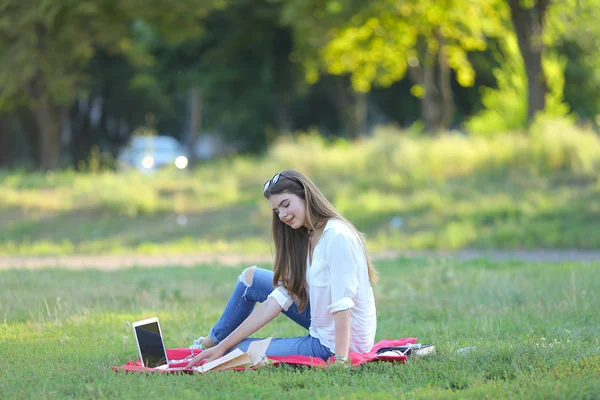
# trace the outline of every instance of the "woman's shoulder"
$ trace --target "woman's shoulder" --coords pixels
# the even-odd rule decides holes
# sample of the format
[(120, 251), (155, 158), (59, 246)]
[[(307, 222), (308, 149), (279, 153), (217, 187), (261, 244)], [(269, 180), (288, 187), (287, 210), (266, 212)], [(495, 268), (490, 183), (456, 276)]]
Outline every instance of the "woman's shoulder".
[(326, 231), (323, 237), (326, 242), (326, 248), (328, 252), (336, 252), (342, 249), (346, 250), (351, 249), (353, 254), (358, 254), (364, 251), (359, 235), (356, 230), (351, 227), (346, 221), (338, 219), (330, 219), (326, 227)]
[(324, 233), (327, 232), (327, 236), (332, 237), (340, 235), (346, 237), (350, 239), (355, 239), (357, 235), (355, 231), (349, 226), (347, 222), (336, 218), (331, 218), (327, 223), (325, 228)]

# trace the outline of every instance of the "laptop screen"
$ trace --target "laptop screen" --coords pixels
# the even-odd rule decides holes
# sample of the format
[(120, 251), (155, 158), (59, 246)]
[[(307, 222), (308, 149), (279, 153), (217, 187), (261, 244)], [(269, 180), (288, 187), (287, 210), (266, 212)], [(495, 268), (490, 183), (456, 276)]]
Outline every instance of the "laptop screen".
[(143, 365), (150, 368), (155, 368), (161, 365), (167, 364), (167, 361), (165, 357), (165, 351), (159, 326), (157, 321), (153, 321), (142, 325), (138, 325), (134, 327), (142, 359)]

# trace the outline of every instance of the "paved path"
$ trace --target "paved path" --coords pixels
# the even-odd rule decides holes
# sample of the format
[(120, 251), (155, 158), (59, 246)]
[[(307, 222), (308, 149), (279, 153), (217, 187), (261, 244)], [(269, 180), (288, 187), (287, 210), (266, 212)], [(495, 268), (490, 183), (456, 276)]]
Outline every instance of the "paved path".
[[(0, 257), (0, 270), (19, 268), (35, 269), (44, 268), (55, 268), (78, 269), (93, 268), (105, 270), (113, 270), (137, 266), (142, 267), (177, 266), (194, 266), (200, 264), (215, 264), (227, 266), (233, 266), (250, 265), (258, 263), (268, 263), (272, 260), (272, 256), (252, 256), (235, 254), (230, 255), (191, 254), (189, 255), (166, 255), (162, 256), (150, 255), (114, 255), (106, 256), (84, 255), (52, 256), (14, 256)], [(443, 251), (412, 251), (379, 253), (374, 255), (373, 259), (390, 259), (402, 256), (409, 257), (446, 257), (467, 260), (481, 258), (485, 258), (497, 260), (515, 260), (535, 262), (600, 262), (600, 250), (463, 250), (455, 252)]]

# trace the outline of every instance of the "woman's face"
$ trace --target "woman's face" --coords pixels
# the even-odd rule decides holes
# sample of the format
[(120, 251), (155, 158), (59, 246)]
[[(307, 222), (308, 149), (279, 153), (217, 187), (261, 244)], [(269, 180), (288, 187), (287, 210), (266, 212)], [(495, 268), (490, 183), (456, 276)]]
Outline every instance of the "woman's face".
[(279, 217), (281, 221), (289, 225), (294, 229), (297, 229), (305, 225), (305, 201), (296, 195), (291, 193), (284, 192), (284, 193), (271, 195), (268, 199), (272, 209)]

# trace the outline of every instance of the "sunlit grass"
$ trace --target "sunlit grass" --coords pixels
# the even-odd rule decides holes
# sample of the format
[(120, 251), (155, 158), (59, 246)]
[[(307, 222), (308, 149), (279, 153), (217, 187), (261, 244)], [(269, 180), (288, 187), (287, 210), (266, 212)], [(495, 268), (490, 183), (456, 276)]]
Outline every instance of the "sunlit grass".
[[(134, 268), (115, 271), (85, 270), (6, 270), (0, 272), (0, 398), (146, 398), (160, 394), (181, 398), (213, 397), (222, 398), (391, 398), (597, 398), (600, 393), (600, 312), (597, 279), (598, 263), (579, 264), (499, 262), (482, 259), (467, 262), (444, 258), (420, 258), (379, 262), (378, 266), (382, 279), (375, 287), (378, 316), (377, 339), (414, 337), (437, 346), (438, 355), (405, 364), (374, 364), (347, 371), (300, 370), (291, 368), (270, 368), (244, 373), (223, 372), (201, 376), (170, 376), (114, 373), (110, 368), (137, 357), (131, 322), (156, 315), (160, 319), (167, 347), (185, 347), (209, 329), (219, 316), (239, 273), (244, 267), (201, 266), (185, 268), (176, 266), (145, 269)], [(301, 328), (281, 316), (260, 331), (257, 336), (288, 336), (305, 334)], [(467, 347), (474, 349), (462, 355), (455, 351)]]
[(260, 190), (264, 181), (282, 169), (295, 168), (311, 176), (339, 210), (369, 236), (369, 244), (374, 250), (488, 248), (599, 248), (600, 242), (600, 193), (600, 139), (592, 132), (557, 121), (533, 127), (528, 134), (500, 135), (488, 138), (450, 134), (437, 137), (416, 137), (391, 128), (381, 128), (372, 136), (353, 143), (343, 140), (328, 141), (314, 134), (284, 138), (277, 142), (261, 157), (239, 157), (203, 163), (194, 171), (163, 171), (153, 175), (104, 171), (84, 173), (69, 171), (46, 173), (0, 172), (0, 254), (38, 255), (42, 254), (195, 253), (269, 252), (271, 211)]

